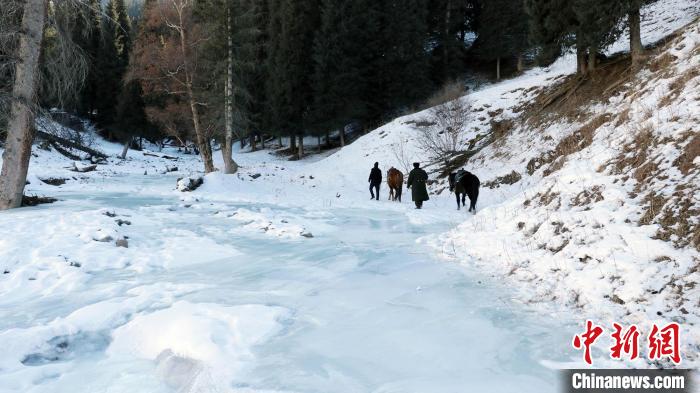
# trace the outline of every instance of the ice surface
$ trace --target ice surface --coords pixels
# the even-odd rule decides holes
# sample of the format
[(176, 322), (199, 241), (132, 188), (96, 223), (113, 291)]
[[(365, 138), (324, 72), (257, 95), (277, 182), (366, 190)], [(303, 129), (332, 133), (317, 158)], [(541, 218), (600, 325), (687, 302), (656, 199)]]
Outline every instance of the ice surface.
[[(258, 202), (190, 201), (184, 205), (176, 191), (168, 195), (163, 190), (174, 186), (171, 178), (135, 176), (117, 179), (139, 187), (140, 193), (114, 193), (109, 185), (85, 197), (69, 191), (55, 207), (73, 220), (62, 224), (63, 231), (81, 231), (79, 217), (99, 218), (94, 228), (103, 227), (119, 217), (127, 217), (133, 225), (114, 227), (118, 236), (129, 236), (130, 249), (85, 239), (79, 241), (102, 248), (89, 254), (99, 261), (98, 252), (115, 250), (129, 257), (130, 264), (101, 261), (99, 270), (83, 250), (82, 268), (69, 267), (80, 290), (37, 292), (27, 287), (8, 289), (0, 307), (8, 311), (0, 326), (0, 345), (9, 350), (0, 355), (0, 391), (42, 392), (111, 391), (128, 392), (269, 392), (451, 392), (455, 391), (524, 392), (556, 391), (556, 373), (541, 364), (572, 359), (568, 344), (575, 326), (565, 318), (547, 318), (527, 313), (498, 282), (463, 267), (433, 259), (434, 250), (415, 239), (440, 233), (457, 224), (461, 217), (435, 210), (415, 211), (381, 201), (382, 208), (316, 208), (286, 207)], [(276, 236), (249, 224), (261, 220), (297, 231), (300, 227), (315, 233), (314, 238)], [(23, 209), (23, 220), (39, 220), (45, 209)], [(22, 313), (10, 305), (19, 298), (25, 300)], [(55, 248), (50, 235), (42, 241)], [(104, 211), (114, 212), (117, 217), (105, 216)]]

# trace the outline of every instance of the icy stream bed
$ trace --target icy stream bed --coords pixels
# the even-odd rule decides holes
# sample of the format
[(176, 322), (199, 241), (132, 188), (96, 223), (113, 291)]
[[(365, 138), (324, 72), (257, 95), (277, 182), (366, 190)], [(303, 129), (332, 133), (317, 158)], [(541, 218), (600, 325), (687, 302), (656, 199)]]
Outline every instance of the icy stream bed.
[[(31, 291), (19, 285), (39, 285), (42, 268), (19, 270), (0, 277), (2, 288), (0, 331), (0, 392), (9, 392), (373, 392), (557, 392), (557, 373), (542, 364), (571, 359), (569, 344), (574, 328), (565, 320), (538, 316), (512, 301), (508, 288), (477, 272), (435, 257), (435, 250), (416, 240), (453, 228), (464, 212), (409, 209), (383, 202), (363, 208), (320, 207), (312, 208), (254, 203), (199, 200), (183, 201), (172, 190), (172, 177), (109, 178), (97, 192), (59, 191), (59, 203), (8, 213), (1, 222), (26, 223), (18, 231), (29, 231), (42, 220), (51, 228), (51, 215), (61, 211), (61, 231), (35, 230), (48, 241), (82, 225), (64, 221), (110, 212), (131, 223), (116, 229), (129, 240), (129, 249), (120, 249), (111, 244), (98, 244), (109, 253), (129, 253), (113, 266), (92, 267), (89, 253), (83, 253), (82, 265), (67, 270), (76, 280), (58, 279), (53, 287)], [(55, 254), (70, 255), (78, 251), (66, 243), (66, 250), (55, 249)], [(37, 248), (33, 257), (51, 252)], [(131, 184), (128, 193), (118, 185)]]

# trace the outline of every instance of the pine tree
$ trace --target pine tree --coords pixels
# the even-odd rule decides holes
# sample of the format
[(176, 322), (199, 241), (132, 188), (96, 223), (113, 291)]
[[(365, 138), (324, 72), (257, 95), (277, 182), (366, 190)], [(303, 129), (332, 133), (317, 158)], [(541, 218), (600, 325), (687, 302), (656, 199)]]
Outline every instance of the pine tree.
[(595, 71), (598, 53), (613, 43), (620, 33), (619, 25), (620, 5), (618, 2), (605, 0), (576, 0), (571, 2), (574, 14), (578, 25), (577, 36), (577, 49), (584, 46), (588, 51), (588, 56), (587, 71)]
[(435, 85), (439, 85), (462, 72), (465, 57), (466, 45), (466, 35), (469, 30), (473, 31), (476, 24), (476, 15), (473, 11), (478, 8), (478, 2), (474, 0), (429, 0), (429, 28), (432, 51), (431, 66), (431, 76)]
[[(569, 0), (526, 0), (526, 9), (530, 17), (530, 36), (533, 43), (539, 46), (540, 53), (539, 61), (546, 64), (550, 62), (560, 55), (563, 48), (571, 46), (576, 42), (571, 38), (575, 36), (577, 22)], [(581, 70), (581, 64), (579, 64), (577, 69)]]
[(78, 109), (79, 113), (92, 116), (96, 109), (95, 104), (99, 95), (98, 86), (101, 73), (98, 67), (98, 62), (102, 32), (102, 8), (99, 0), (89, 0), (86, 12), (90, 25), (85, 33), (86, 37), (84, 38), (82, 48), (86, 56), (88, 63), (88, 73), (82, 90)]
[(620, 2), (621, 7), (620, 9), (622, 13), (621, 18), (627, 17), (627, 24), (630, 36), (630, 51), (633, 63), (638, 64), (642, 57), (644, 50), (641, 39), (641, 19), (640, 10), (642, 6), (653, 2), (657, 0), (621, 0)]
[(267, 92), (268, 102), (271, 112), (271, 124), (279, 133), (299, 138), (299, 156), (303, 155), (303, 136), (309, 124), (310, 109), (313, 103), (313, 72), (313, 48), (314, 32), (319, 24), (319, 0), (294, 1), (272, 0), (270, 4), (270, 36), (271, 44), (268, 49), (268, 75)]
[(366, 100), (372, 92), (371, 86), (375, 83), (372, 79), (377, 77), (372, 73), (379, 68), (377, 38), (379, 33), (377, 8), (365, 1), (323, 0), (322, 5), (321, 25), (314, 44), (314, 61), (315, 69), (313, 81), (314, 93), (314, 102), (312, 114), (315, 134), (324, 135), (328, 130), (341, 129), (351, 121), (367, 121), (369, 112)]
[(140, 84), (136, 81), (131, 81), (125, 84), (118, 99), (118, 104), (116, 109), (115, 130), (116, 137), (124, 144), (124, 149), (120, 158), (125, 158), (128, 147), (131, 145), (133, 138), (139, 136), (143, 137), (148, 133), (149, 125), (145, 111), (145, 105), (142, 98), (143, 93)]
[(384, 92), (385, 100), (382, 110), (384, 114), (401, 112), (424, 97), (430, 84), (428, 77), (429, 61), (426, 45), (428, 37), (427, 14), (428, 9), (426, 0), (397, 0), (393, 1), (382, 2), (381, 26), (382, 48), (382, 73), (384, 77), (381, 85)]
[(131, 44), (130, 33), (131, 24), (125, 8), (123, 0), (111, 0), (107, 5), (107, 18), (103, 21), (102, 30), (102, 38), (100, 44), (97, 66), (100, 72), (98, 78), (97, 89), (99, 93), (96, 101), (97, 119), (100, 124), (105, 127), (111, 127), (115, 118), (118, 94), (105, 94), (109, 92), (121, 92), (124, 74), (128, 63)]
[(491, 0), (484, 3), (479, 16), (479, 27), (478, 38), (475, 44), (477, 54), (481, 59), (496, 62), (496, 79), (500, 80), (501, 60), (509, 58), (517, 59), (520, 71), (523, 53), (528, 49), (528, 17), (522, 0)]

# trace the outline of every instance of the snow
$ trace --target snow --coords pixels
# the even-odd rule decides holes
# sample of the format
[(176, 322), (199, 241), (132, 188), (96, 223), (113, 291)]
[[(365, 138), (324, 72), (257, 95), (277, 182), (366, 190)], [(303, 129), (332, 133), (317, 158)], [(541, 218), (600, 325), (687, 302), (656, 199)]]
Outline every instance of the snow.
[[(482, 188), (476, 216), (456, 211), (454, 197), (444, 190), (444, 181), (432, 173), (431, 199), (422, 210), (414, 210), (407, 191), (403, 203), (389, 202), (383, 185), (380, 201), (369, 201), (367, 175), (373, 163), (406, 170), (394, 152), (402, 145), (411, 160), (422, 160), (416, 144), (416, 122), (428, 116), (426, 111), (396, 119), (339, 150), (290, 162), (268, 151), (234, 151), (241, 170), (235, 176), (215, 173), (204, 176), (204, 185), (192, 192), (179, 192), (177, 179), (202, 177), (199, 158), (170, 148), (130, 151), (125, 161), (116, 158), (123, 147), (95, 137), (94, 146), (110, 157), (93, 172), (73, 173), (73, 161), (34, 146), (27, 193), (57, 197), (57, 203), (0, 213), (0, 362), (0, 392), (122, 391), (127, 392), (348, 392), (555, 391), (556, 368), (583, 366), (581, 354), (569, 346), (586, 317), (606, 325), (637, 323), (646, 332), (652, 323), (681, 322), (684, 367), (694, 368), (700, 360), (698, 251), (655, 238), (660, 224), (636, 225), (646, 204), (631, 175), (614, 173), (611, 164), (636, 137), (639, 128), (650, 127), (659, 141), (648, 156), (657, 157), (659, 172), (645, 190), (673, 197), (679, 184), (697, 185), (697, 170), (683, 174), (673, 163), (689, 142), (678, 142), (700, 122), (698, 76), (690, 77), (668, 106), (659, 105), (676, 79), (699, 64), (700, 25), (693, 23), (664, 50), (675, 57), (666, 70), (643, 70), (635, 81), (639, 95), (614, 94), (609, 101), (581, 109), (584, 119), (557, 120), (538, 127), (517, 124), (506, 141), (488, 144), (492, 121), (515, 119), (538, 92), (576, 71), (574, 58), (567, 54), (549, 67), (533, 69), (516, 78), (486, 87), (463, 98), (475, 111), (463, 141), (481, 149), (466, 166), (485, 183), (516, 171), (523, 177), (516, 183)], [(699, 13), (696, 1), (662, 0), (643, 10), (644, 43), (650, 44), (692, 21)], [(528, 175), (527, 162), (550, 150), (595, 115), (611, 114), (596, 132), (590, 145), (567, 156), (561, 167), (546, 177), (547, 164)], [(649, 367), (648, 363), (610, 361), (606, 341), (594, 348), (594, 365), (602, 367)], [(65, 184), (54, 186), (40, 180), (65, 177)], [(627, 111), (630, 120), (617, 126), (616, 116)], [(608, 51), (624, 50), (624, 37)], [(128, 240), (128, 247), (116, 247), (119, 240)], [(59, 129), (43, 120), (40, 127)]]

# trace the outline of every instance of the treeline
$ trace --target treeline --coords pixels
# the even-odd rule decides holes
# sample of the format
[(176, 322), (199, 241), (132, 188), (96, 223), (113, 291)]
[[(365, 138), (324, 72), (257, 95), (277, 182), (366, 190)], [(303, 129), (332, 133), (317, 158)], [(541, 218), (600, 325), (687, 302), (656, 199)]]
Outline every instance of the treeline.
[[(154, 137), (156, 133), (168, 135), (184, 144), (193, 140), (208, 172), (214, 170), (210, 141), (216, 139), (221, 143), (226, 172), (233, 173), (238, 168), (231, 157), (232, 141), (249, 137), (252, 143), (273, 136), (289, 137), (292, 153), (304, 155), (303, 136), (325, 136), (328, 142), (330, 132), (339, 134), (340, 145), (344, 144), (344, 130), (347, 125), (367, 129), (419, 105), (433, 90), (465, 73), (466, 64), (477, 62), (494, 64), (496, 79), (501, 79), (502, 62), (520, 72), (526, 62), (550, 62), (567, 48), (576, 47), (580, 73), (595, 69), (598, 54), (618, 36), (626, 23), (633, 33), (632, 48), (635, 55), (642, 51), (639, 36), (639, 9), (644, 0), (459, 0), (298, 0), (146, 0), (138, 18), (129, 18), (123, 0), (111, 0), (103, 10), (98, 0), (92, 0), (72, 16), (73, 36), (90, 61), (84, 85), (71, 109), (94, 118), (109, 136), (131, 144), (132, 136)], [(52, 50), (49, 39), (44, 50)]]

